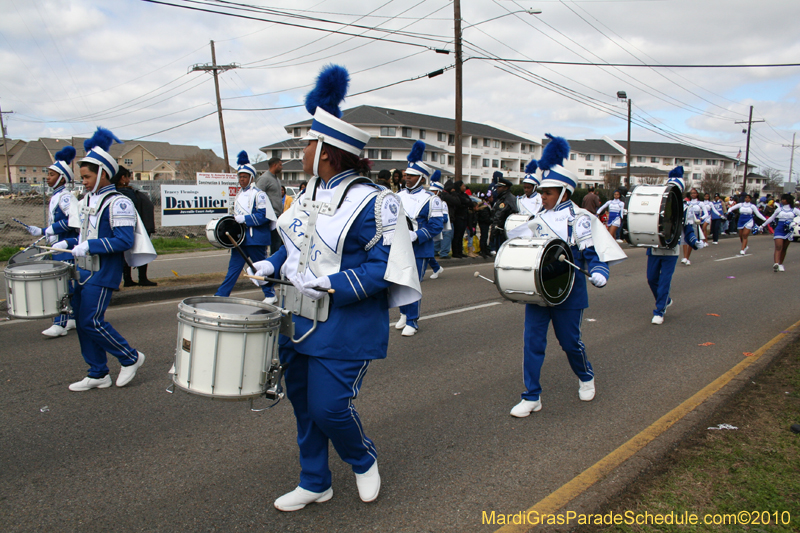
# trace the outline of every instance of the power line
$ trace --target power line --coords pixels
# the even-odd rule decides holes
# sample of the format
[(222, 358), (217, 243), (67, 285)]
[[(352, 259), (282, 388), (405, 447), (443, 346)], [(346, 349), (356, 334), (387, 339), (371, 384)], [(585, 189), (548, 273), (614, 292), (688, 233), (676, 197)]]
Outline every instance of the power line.
[(563, 61), (554, 61), (530, 59), (525, 59), (481, 57), (471, 57), (475, 59), (490, 61), (500, 61), (512, 63), (528, 63), (579, 66), (608, 67), (660, 68), (756, 68), (787, 67), (800, 67), (800, 63), (753, 64), (732, 64), (727, 65), (721, 64), (642, 64), (620, 63), (569, 62)]

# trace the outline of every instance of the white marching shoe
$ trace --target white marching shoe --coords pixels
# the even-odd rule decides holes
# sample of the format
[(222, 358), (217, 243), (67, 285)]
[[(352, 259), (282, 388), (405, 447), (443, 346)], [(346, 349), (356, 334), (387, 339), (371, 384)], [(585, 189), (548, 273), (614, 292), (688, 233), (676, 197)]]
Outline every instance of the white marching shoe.
[(111, 376), (107, 375), (102, 378), (95, 378), (87, 377), (80, 381), (73, 383), (69, 386), (69, 390), (74, 391), (87, 391), (96, 388), (109, 388), (112, 384)]
[(277, 301), (277, 296), (274, 295), (269, 297), (265, 297), (262, 301), (262, 302), (270, 305), (274, 305)]
[(376, 500), (379, 494), (381, 480), (379, 475), (377, 462), (375, 462), (368, 471), (362, 474), (355, 474), (357, 486), (360, 498), (363, 502), (368, 503)]
[(409, 336), (413, 336), (418, 332), (417, 328), (415, 328), (409, 325), (407, 325), (403, 328), (402, 335), (402, 336), (411, 337)]
[(317, 493), (309, 491), (298, 486), (296, 489), (280, 497), (274, 501), (274, 507), (282, 511), (289, 512), (302, 509), (307, 505), (311, 503), (321, 503), (329, 501), (333, 495), (332, 487), (321, 493)]
[[(595, 395), (595, 381), (593, 377), (590, 381), (584, 382), (579, 380), (579, 397), (581, 401), (590, 401), (594, 399)], [(663, 317), (662, 320), (663, 323)]]
[(686, 264), (688, 260), (686, 258), (682, 258), (684, 259), (681, 259), (681, 263)]
[(533, 412), (537, 412), (541, 410), (542, 406), (541, 399), (535, 401), (531, 401), (523, 399), (516, 405), (510, 410), (510, 415), (519, 418), (523, 418), (529, 416)]
[(661, 325), (664, 321), (664, 316), (654, 315), (651, 321), (651, 324), (657, 325)]
[(137, 350), (138, 357), (137, 360), (133, 365), (127, 366), (123, 366), (117, 379), (116, 384), (117, 387), (122, 387), (129, 383), (135, 376), (138, 369), (145, 361), (145, 355)]
[(406, 327), (407, 319), (406, 320), (406, 315), (402, 314), (401, 313), (400, 318), (398, 321), (395, 325), (395, 329), (401, 330), (402, 329)]
[(685, 267), (686, 266), (690, 266), (691, 264), (690, 260), (686, 259), (684, 262)]
[(50, 337), (58, 337), (67, 335), (69, 330), (65, 327), (54, 324), (52, 326), (42, 332), (43, 335)]
[(785, 272), (785, 270), (784, 265), (780, 264), (778, 266), (778, 272)]
[(440, 266), (438, 270), (436, 270), (432, 275), (431, 273), (430, 279), (437, 279), (442, 272), (443, 272), (444, 268)]

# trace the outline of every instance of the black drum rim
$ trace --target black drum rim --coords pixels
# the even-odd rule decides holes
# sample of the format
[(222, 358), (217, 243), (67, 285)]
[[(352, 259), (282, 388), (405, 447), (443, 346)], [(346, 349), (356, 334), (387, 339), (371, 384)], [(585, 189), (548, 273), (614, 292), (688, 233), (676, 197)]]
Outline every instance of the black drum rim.
[(574, 285), (575, 275), (575, 268), (570, 264), (565, 262), (569, 272), (567, 284), (561, 295), (551, 296), (545, 288), (544, 280), (542, 277), (544, 260), (553, 249), (557, 248), (556, 253), (562, 252), (570, 263), (574, 263), (573, 255), (570, 247), (564, 240), (555, 238), (548, 241), (542, 250), (540, 258), (540, 263), (536, 269), (536, 282), (537, 290), (541, 298), (550, 306), (554, 306), (559, 305), (568, 299), (571, 294)]

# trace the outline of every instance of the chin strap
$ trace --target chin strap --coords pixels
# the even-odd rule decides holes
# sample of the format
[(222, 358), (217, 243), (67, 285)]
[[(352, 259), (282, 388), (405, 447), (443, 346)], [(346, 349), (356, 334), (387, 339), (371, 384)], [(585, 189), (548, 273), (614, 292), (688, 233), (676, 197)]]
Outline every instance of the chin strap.
[(417, 179), (413, 187), (409, 187), (408, 185), (408, 181), (406, 179), (406, 188), (410, 191), (414, 192), (413, 191), (420, 187), (420, 182), (422, 178), (422, 176), (421, 175), (417, 175)]
[(562, 185), (561, 190), (558, 199), (556, 203), (556, 206), (560, 205), (562, 203), (562, 199), (566, 190), (566, 187)]
[(101, 181), (102, 175), (105, 170), (101, 166), (98, 170), (97, 178), (94, 186), (91, 192), (93, 194), (95, 194), (99, 186), (99, 182)]
[(324, 135), (317, 135), (317, 144), (314, 157), (313, 168), (313, 176), (319, 177), (319, 163), (322, 152), (322, 149), (324, 141)]

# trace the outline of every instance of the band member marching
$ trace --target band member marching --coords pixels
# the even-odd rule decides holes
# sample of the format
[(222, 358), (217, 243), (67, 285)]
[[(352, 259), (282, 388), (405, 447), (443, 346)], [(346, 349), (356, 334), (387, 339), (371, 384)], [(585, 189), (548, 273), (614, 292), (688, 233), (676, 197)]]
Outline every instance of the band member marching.
[[(703, 228), (703, 220), (710, 220), (710, 215), (706, 210), (705, 204), (699, 201), (698, 196), (698, 192), (695, 188), (691, 188), (689, 195), (690, 200), (686, 206), (684, 224), (693, 226), (695, 237), (705, 245), (705, 236)], [(693, 248), (688, 242), (683, 242), (683, 252), (684, 256), (681, 262), (686, 266), (691, 266), (690, 258)]]
[[(542, 199), (542, 210), (527, 224), (534, 237), (563, 239), (570, 247), (576, 264), (584, 269), (587, 264), (591, 283), (597, 287), (605, 286), (609, 277), (609, 265), (625, 259), (625, 254), (594, 215), (574, 204), (570, 199), (578, 181), (577, 176), (562, 166), (562, 162), (569, 156), (569, 145), (565, 139), (546, 134), (551, 140), (545, 148), (542, 157), (535, 165), (543, 172), (539, 189)], [(595, 397), (595, 377), (581, 338), (581, 324), (584, 309), (588, 307), (588, 296), (584, 274), (576, 274), (572, 292), (563, 303), (552, 306), (526, 304), (525, 317), (523, 370), (525, 390), (519, 403), (512, 408), (510, 415), (516, 417), (524, 417), (542, 409), (540, 375), (547, 344), (547, 331), (552, 320), (554, 331), (574, 373), (579, 377), (579, 400), (590, 401)]]
[[(368, 171), (371, 162), (359, 156), (371, 135), (343, 121), (339, 105), (346, 95), (349, 76), (344, 67), (329, 65), (320, 74), (315, 88), (306, 96), (306, 109), (314, 116), (303, 155), (303, 171), (314, 176), (277, 223), (284, 246), (266, 260), (256, 263), (256, 274), (264, 276), (278, 275), (292, 282), (279, 303), (292, 309), (294, 337), (280, 336), (280, 359), (285, 368), (286, 393), (292, 404), (297, 421), (301, 469), (299, 487), (275, 500), (274, 506), (281, 511), (296, 511), (311, 503), (328, 501), (333, 495), (332, 478), (328, 463), (329, 442), (343, 460), (352, 466), (360, 498), (366, 503), (377, 499), (381, 483), (375, 444), (367, 435), (353, 404), (371, 362), (387, 356), (389, 333), (389, 308), (418, 300), (421, 294), (411, 243), (401, 203), (395, 195), (357, 174)], [(325, 321), (312, 320), (321, 310), (328, 315)], [(334, 289), (333, 296), (320, 291)]]
[[(398, 195), (409, 218), (412, 222), (413, 229), (408, 230), (413, 246), (417, 268), (421, 280), (427, 268), (428, 263), (434, 255), (434, 245), (433, 238), (440, 234), (444, 227), (444, 218), (443, 203), (439, 197), (424, 189), (424, 185), (432, 170), (422, 162), (426, 143), (417, 140), (407, 158), (409, 162), (408, 167), (404, 172), (405, 187)], [(417, 333), (421, 299), (400, 308), (401, 316), (394, 328), (402, 330), (402, 336), (412, 336)]]
[(597, 210), (597, 215), (600, 215), (604, 210), (608, 209), (609, 213), (606, 225), (610, 234), (619, 242), (624, 242), (619, 238), (618, 232), (621, 226), (622, 218), (625, 206), (624, 201), (621, 200), (621, 192), (617, 189), (613, 194), (613, 199), (608, 201)]
[[(244, 239), (240, 247), (252, 261), (263, 261), (266, 256), (266, 250), (271, 241), (271, 231), (275, 226), (277, 219), (266, 193), (257, 188), (254, 184), (256, 176), (256, 170), (250, 163), (248, 156), (244, 150), (238, 154), (237, 162), (238, 166), (237, 173), (241, 189), (236, 197), (234, 205), (234, 218), (236, 222), (245, 225), (244, 234)], [(245, 264), (245, 259), (236, 250), (231, 250), (228, 269), (225, 279), (214, 295), (225, 297), (229, 296)], [(271, 304), (276, 300), (274, 290), (271, 286), (266, 285), (261, 288), (265, 297), (264, 302)]]
[(800, 209), (793, 207), (794, 203), (794, 197), (790, 194), (786, 193), (781, 196), (779, 208), (761, 225), (761, 230), (765, 229), (771, 222), (776, 221), (774, 240), (775, 245), (773, 270), (776, 272), (784, 272), (785, 270), (783, 263), (790, 243), (793, 238), (793, 231), (796, 217), (800, 217)]
[(541, 196), (537, 191), (538, 185), (538, 181), (533, 174), (533, 172), (528, 172), (530, 166), (526, 166), (526, 177), (521, 181), (524, 194), (516, 198), (519, 213), (532, 216), (537, 214), (541, 210), (542, 202)]
[[(436, 256), (440, 251), (440, 246), (443, 239), (443, 232), (434, 237), (434, 255), (429, 259), (429, 263), (433, 271), (429, 279), (437, 279), (444, 269), (436, 260)], [(445, 190), (441, 181), (441, 171), (437, 169), (431, 174), (429, 191), (437, 197)], [(443, 231), (452, 231), (452, 226), (449, 217), (449, 211), (446, 202), (441, 201), (443, 217)]]
[(740, 255), (745, 255), (749, 248), (748, 244), (748, 240), (755, 224), (755, 216), (757, 216), (766, 222), (766, 217), (760, 212), (757, 206), (751, 203), (751, 196), (746, 194), (743, 203), (737, 203), (729, 208), (729, 213), (739, 210), (739, 215), (737, 227), (741, 245)]
[[(48, 168), (47, 185), (53, 189), (48, 211), (49, 215), (47, 228), (41, 228), (34, 226), (28, 226), (29, 233), (34, 236), (45, 235), (49, 244), (78, 236), (78, 229), (69, 226), (69, 215), (73, 202), (77, 202), (65, 185), (73, 183), (73, 173), (71, 164), (76, 154), (75, 147), (67, 146), (55, 154), (55, 163)], [(49, 337), (57, 337), (67, 335), (68, 331), (76, 327), (74, 314), (70, 312), (61, 314), (53, 319), (53, 325), (41, 333)], [(52, 255), (53, 260), (73, 263), (73, 255), (68, 253), (56, 253)]]

